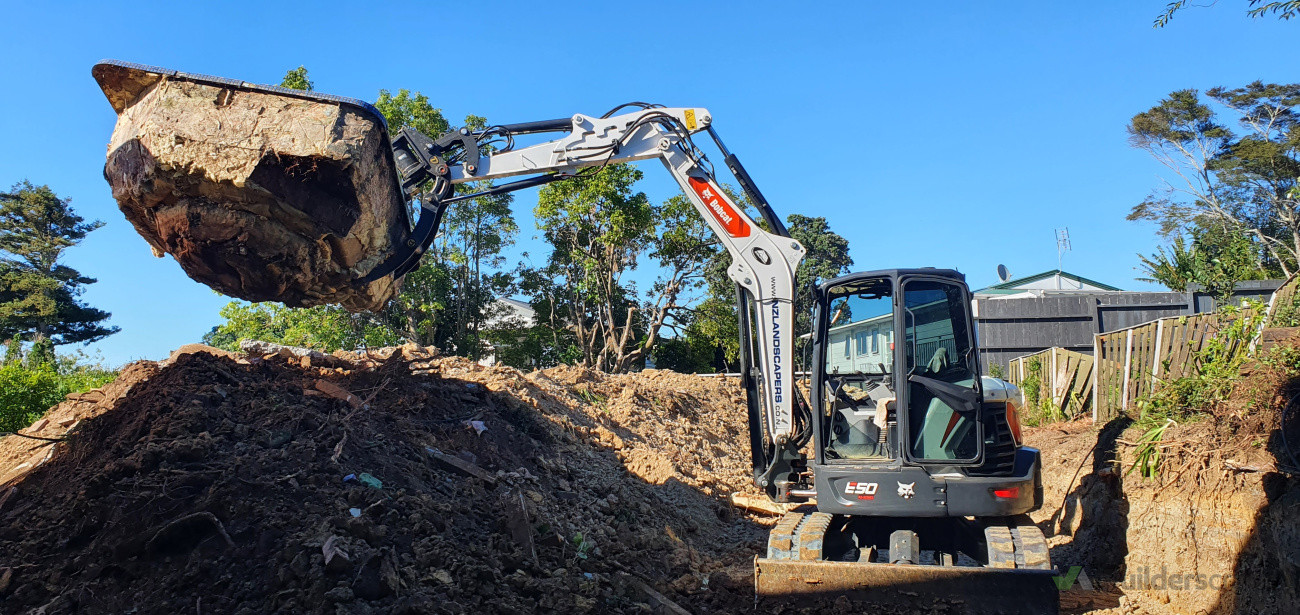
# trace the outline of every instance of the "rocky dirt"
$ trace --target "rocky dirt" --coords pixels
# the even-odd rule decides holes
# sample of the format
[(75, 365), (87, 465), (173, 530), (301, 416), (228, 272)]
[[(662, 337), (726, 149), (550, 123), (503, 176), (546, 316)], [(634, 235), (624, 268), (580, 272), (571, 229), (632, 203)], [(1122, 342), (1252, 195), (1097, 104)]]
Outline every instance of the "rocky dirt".
[[(673, 612), (670, 602), (690, 612), (754, 612), (751, 559), (762, 550), (773, 516), (749, 514), (728, 502), (733, 493), (751, 493), (741, 388), (734, 380), (653, 371), (617, 376), (568, 367), (524, 373), (505, 367), (486, 367), (412, 346), (360, 355), (299, 353), (256, 347), (241, 355), (192, 345), (162, 363), (136, 362), (105, 388), (71, 397), (23, 434), (49, 440), (9, 437), (0, 440), (0, 613), (256, 613)], [(1092, 590), (1076, 588), (1061, 596), (1065, 613), (1285, 612), (1295, 585), (1296, 489), (1273, 463), (1276, 448), (1262, 400), (1250, 408), (1223, 409), (1221, 419), (1178, 427), (1170, 442), (1202, 442), (1171, 454), (1164, 481), (1144, 481), (1125, 472), (1131, 462), (1125, 425), (1060, 424), (1026, 431), (1028, 441), (1044, 451), (1045, 507), (1034, 516), (1050, 537), (1054, 564), (1083, 567)], [(1236, 581), (1224, 592), (1157, 591), (1135, 585), (1127, 575), (1162, 565), (1207, 575), (1225, 571)], [(1291, 390), (1262, 371), (1249, 386), (1270, 391)], [(844, 603), (813, 612), (860, 613), (867, 605)]]
[(523, 375), (409, 347), (368, 356), (254, 358), (189, 347), (165, 364), (135, 363), (114, 384), (63, 403), (26, 434), (62, 440), (57, 443), (10, 437), (0, 442), (4, 484), (0, 489), (0, 611), (7, 613), (344, 612), (650, 612), (656, 601), (641, 582), (699, 611), (731, 611), (752, 604), (751, 559), (765, 542), (766, 527), (727, 504), (726, 496), (746, 486), (744, 459), (733, 451), (745, 439), (736, 382), (661, 372), (615, 377), (566, 367)]
[[(1171, 426), (1162, 439), (1164, 458), (1157, 478), (1145, 479), (1132, 469), (1140, 432), (1125, 419), (1095, 427), (1090, 421), (1055, 425), (1026, 431), (1028, 443), (1044, 451), (1045, 507), (1033, 515), (1050, 539), (1053, 563), (1064, 569), (1081, 565), (1095, 590), (1065, 592), (1061, 603), (1066, 612), (1177, 614), (1188, 613), (1293, 613), (1300, 600), (1300, 480), (1281, 439), (1282, 409), (1300, 390), (1292, 369), (1273, 359), (1249, 363), (1230, 395), (1199, 420)], [(1300, 422), (1288, 414), (1288, 434), (1300, 434)], [(1287, 346), (1300, 349), (1300, 340), (1292, 340)]]

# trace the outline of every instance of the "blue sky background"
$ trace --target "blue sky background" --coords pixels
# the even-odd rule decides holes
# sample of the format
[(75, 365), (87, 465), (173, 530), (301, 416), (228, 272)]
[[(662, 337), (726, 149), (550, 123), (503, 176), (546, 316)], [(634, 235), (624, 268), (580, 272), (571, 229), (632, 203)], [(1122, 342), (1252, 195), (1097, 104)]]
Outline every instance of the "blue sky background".
[[(778, 213), (829, 217), (832, 228), (850, 240), (856, 269), (915, 266), (958, 267), (976, 288), (995, 282), (998, 263), (1020, 276), (1056, 268), (1055, 228), (1069, 227), (1074, 249), (1065, 255), (1064, 269), (1127, 289), (1138, 289), (1135, 253), (1150, 253), (1159, 243), (1152, 226), (1124, 221), (1130, 208), (1158, 185), (1163, 168), (1126, 143), (1125, 123), (1174, 89), (1299, 81), (1300, 23), (1245, 17), (1246, 0), (1184, 10), (1163, 30), (1150, 27), (1166, 1), (1075, 3), (682, 2), (620, 3), (461, 2), (455, 3), (94, 2), (61, 4), (0, 1), (6, 25), (0, 51), (0, 188), (27, 178), (71, 199), (80, 215), (107, 223), (66, 256), (66, 263), (99, 280), (83, 298), (110, 313), (122, 332), (90, 347), (111, 364), (162, 356), (179, 345), (196, 341), (218, 321), (217, 311), (227, 300), (186, 277), (171, 258), (156, 259), (117, 209), (101, 171), (115, 116), (89, 74), (94, 61), (111, 58), (266, 83), (278, 83), (287, 70), (305, 64), (318, 91), (374, 100), (380, 88), (420, 90), (455, 123), (469, 112), (506, 123), (599, 112), (630, 99), (709, 108), (728, 147), (740, 156)], [(514, 207), (522, 229), (516, 252), (545, 256), (530, 217), (536, 193), (521, 193)], [(647, 166), (642, 189), (657, 200), (677, 192), (675, 184), (656, 166)]]

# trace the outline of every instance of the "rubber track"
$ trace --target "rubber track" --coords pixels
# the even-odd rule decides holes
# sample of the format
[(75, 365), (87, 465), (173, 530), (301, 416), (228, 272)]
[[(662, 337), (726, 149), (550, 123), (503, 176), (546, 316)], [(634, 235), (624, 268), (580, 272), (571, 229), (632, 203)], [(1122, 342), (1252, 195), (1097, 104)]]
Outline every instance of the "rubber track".
[(1046, 570), (1051, 568), (1049, 550), (1046, 540), (1041, 530), (1036, 525), (1020, 525), (1010, 529), (1015, 546), (1017, 567), (1021, 568)]
[(793, 560), (797, 545), (797, 531), (804, 517), (803, 513), (786, 513), (777, 523), (770, 532), (768, 545), (767, 558), (777, 560)]
[(988, 555), (988, 567), (997, 568), (1016, 568), (1015, 544), (1010, 527), (993, 525), (985, 528), (985, 533)]
[(832, 519), (832, 514), (818, 512), (807, 515), (798, 528), (798, 546), (797, 559), (804, 561), (819, 561), (823, 559), (823, 551), (825, 535)]

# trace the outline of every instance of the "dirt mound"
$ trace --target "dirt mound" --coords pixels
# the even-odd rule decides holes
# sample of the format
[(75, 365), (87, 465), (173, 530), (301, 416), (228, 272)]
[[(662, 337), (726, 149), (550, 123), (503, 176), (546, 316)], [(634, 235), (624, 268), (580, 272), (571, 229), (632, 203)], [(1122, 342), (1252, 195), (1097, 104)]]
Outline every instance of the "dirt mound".
[[(619, 377), (561, 367), (527, 375), (406, 347), (363, 356), (249, 358), (191, 348), (164, 364), (135, 363), (114, 384), (60, 404), (35, 435), (62, 440), (56, 443), (10, 437), (0, 444), (0, 530), (0, 613), (351, 612), (650, 612), (654, 601), (642, 582), (695, 611), (747, 611), (752, 604), (751, 559), (765, 542), (766, 528), (727, 505), (725, 496), (747, 484), (743, 412), (736, 382), (661, 372)], [(15, 467), (38, 454), (42, 459), (27, 468)]]

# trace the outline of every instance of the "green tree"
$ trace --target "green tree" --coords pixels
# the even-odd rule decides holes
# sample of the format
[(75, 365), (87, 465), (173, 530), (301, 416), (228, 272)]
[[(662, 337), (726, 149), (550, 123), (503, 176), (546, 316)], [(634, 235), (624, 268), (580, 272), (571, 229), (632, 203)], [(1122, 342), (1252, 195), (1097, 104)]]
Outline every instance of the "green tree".
[(1216, 226), (1191, 229), (1191, 244), (1187, 244), (1181, 236), (1175, 237), (1167, 254), (1162, 247), (1151, 257), (1140, 256), (1143, 270), (1150, 276), (1140, 280), (1161, 283), (1172, 290), (1186, 292), (1192, 284), (1199, 285), (1223, 302), (1231, 295), (1239, 281), (1266, 279), (1281, 274), (1278, 270), (1265, 267), (1261, 247), (1248, 236)]
[(1174, 237), (1167, 253), (1164, 246), (1157, 248), (1157, 252), (1149, 256), (1138, 255), (1141, 270), (1146, 276), (1137, 278), (1140, 281), (1161, 284), (1173, 291), (1186, 292), (1189, 286), (1195, 282), (1196, 274), (1195, 256), (1192, 249), (1181, 235)]
[(84, 287), (96, 281), (58, 262), (66, 250), (79, 244), (88, 234), (103, 225), (99, 221), (87, 222), (73, 211), (69, 199), (61, 199), (47, 186), (35, 186), (26, 180), (13, 186), (9, 194), (0, 194), (0, 339), (20, 338), (26, 341), (45, 342), (55, 345), (93, 342), (117, 332), (118, 328), (104, 325), (110, 314), (82, 303), (78, 298), (84, 291)]
[(812, 332), (812, 288), (824, 281), (849, 272), (853, 263), (849, 253), (848, 240), (832, 231), (826, 218), (791, 214), (787, 219), (787, 227), (792, 237), (805, 246), (805, 257), (797, 268), (795, 291), (795, 340), (796, 352), (795, 359), (796, 369), (807, 369), (806, 359), (809, 354), (811, 338), (807, 336)]
[(4, 361), (0, 366), (0, 432), (14, 432), (27, 426), (44, 414), (49, 408), (63, 401), (67, 395), (102, 386), (116, 378), (116, 372), (91, 363), (80, 353), (56, 357), (51, 352), (47, 355), (42, 351), (34, 350), (24, 353), (20, 344), (11, 340)]
[[(1282, 20), (1288, 20), (1300, 13), (1300, 0), (1267, 1), (1263, 0), (1249, 0), (1247, 14), (1253, 18), (1260, 18), (1271, 14)], [(1155, 19), (1152, 27), (1159, 28), (1165, 27), (1171, 20), (1174, 14), (1188, 5), (1189, 0), (1176, 0), (1167, 4), (1164, 12)]]
[(298, 90), (310, 91), (314, 89), (314, 83), (308, 79), (308, 71), (305, 67), (300, 65), (298, 68), (290, 70), (286, 73), (279, 86)]
[(400, 89), (395, 97), (387, 90), (381, 88), (375, 107), (385, 116), (390, 133), (395, 133), (406, 127), (411, 127), (431, 137), (435, 138), (450, 129), (450, 125), (439, 109), (432, 107), (426, 96), (419, 92), (412, 94), (408, 89)]
[(635, 360), (645, 354), (634, 343), (644, 332), (643, 322), (638, 318), (635, 288), (623, 282), (623, 275), (636, 268), (638, 258), (654, 237), (654, 210), (645, 194), (633, 190), (635, 182), (642, 178), (642, 172), (626, 164), (609, 165), (577, 181), (552, 183), (540, 191), (535, 214), (538, 225), (552, 249), (544, 273), (559, 282), (565, 314), (564, 325), (572, 329), (583, 365), (613, 372), (627, 371)]
[[(1178, 90), (1149, 110), (1135, 115), (1128, 126), (1130, 144), (1151, 154), (1177, 177), (1134, 207), (1128, 219), (1155, 221), (1165, 236), (1176, 236), (1197, 229), (1221, 228), (1226, 232), (1247, 236), (1260, 247), (1260, 269), (1279, 268), (1286, 276), (1296, 270), (1300, 249), (1300, 202), (1295, 191), (1300, 173), (1300, 132), (1297, 128), (1297, 112), (1300, 105), (1300, 84), (1278, 85), (1255, 82), (1239, 89), (1216, 88), (1206, 91), (1207, 103), (1196, 90)], [(1240, 134), (1220, 123), (1215, 106), (1237, 117)]]

